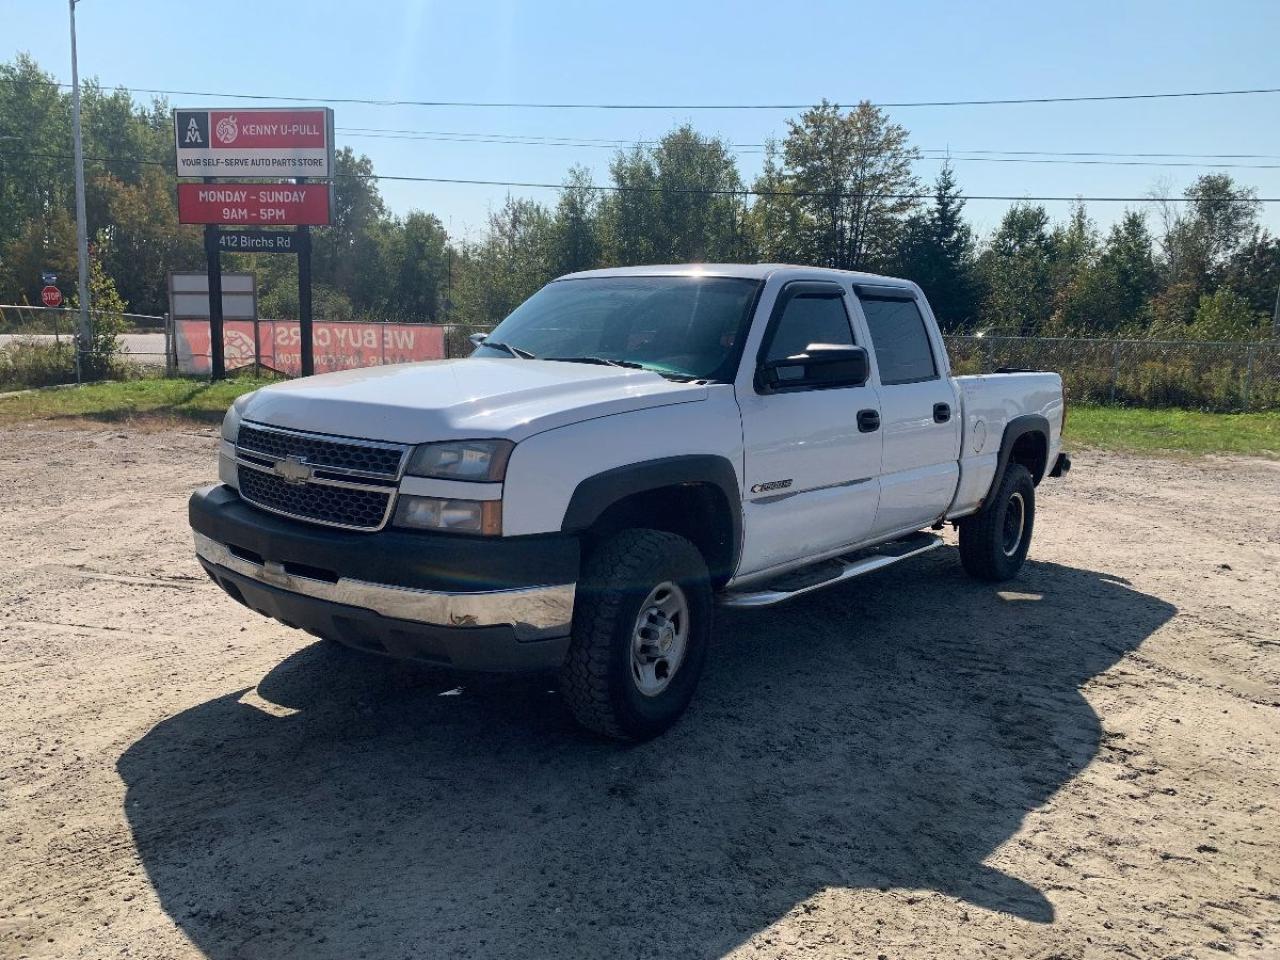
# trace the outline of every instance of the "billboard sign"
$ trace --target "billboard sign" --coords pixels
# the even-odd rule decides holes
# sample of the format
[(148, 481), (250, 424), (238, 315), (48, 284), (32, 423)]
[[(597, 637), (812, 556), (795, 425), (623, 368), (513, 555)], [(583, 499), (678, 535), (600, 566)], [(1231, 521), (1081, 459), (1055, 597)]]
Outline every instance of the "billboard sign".
[(178, 177), (217, 177), (330, 178), (333, 173), (333, 111), (328, 108), (239, 108), (235, 109), (174, 109), (174, 126)]
[(317, 226), (330, 224), (330, 183), (289, 184), (285, 183), (179, 183), (178, 188), (178, 204), (179, 222), (185, 224), (258, 225), (274, 226), (295, 225)]

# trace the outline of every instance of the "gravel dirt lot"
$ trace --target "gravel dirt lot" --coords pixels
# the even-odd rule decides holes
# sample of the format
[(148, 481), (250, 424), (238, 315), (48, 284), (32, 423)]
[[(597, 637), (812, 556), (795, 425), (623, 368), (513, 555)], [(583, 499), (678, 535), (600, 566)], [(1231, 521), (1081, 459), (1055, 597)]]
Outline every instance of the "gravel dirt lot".
[(692, 711), (666, 738), (637, 747), (598, 742), (574, 729), (548, 679), (460, 679), (349, 654), (246, 612), (206, 581), (192, 558), (184, 499), (214, 473), (213, 431), (8, 427), (0, 460), (0, 957), (80, 958), (767, 957), (1280, 957), (1280, 463), (1246, 459), (1151, 460), (1082, 452), (1069, 479), (1043, 486), (1032, 561), (1018, 580), (1000, 590), (965, 579), (951, 547), (790, 606), (720, 618), (717, 644)]

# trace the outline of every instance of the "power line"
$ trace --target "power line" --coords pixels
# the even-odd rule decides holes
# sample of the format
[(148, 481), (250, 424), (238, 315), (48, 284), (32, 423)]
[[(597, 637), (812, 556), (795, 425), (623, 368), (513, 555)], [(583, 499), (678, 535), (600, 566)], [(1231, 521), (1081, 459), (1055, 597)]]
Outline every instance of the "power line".
[[(756, 104), (555, 102), (414, 100), (341, 97), (312, 97), (201, 91), (117, 86), (130, 92), (153, 94), (276, 102), (354, 104), (374, 106), (393, 106), (530, 109), (665, 110), (802, 110), (814, 107), (814, 103)], [(883, 108), (949, 107), (1158, 100), (1270, 94), (1280, 93), (1279, 87), (1150, 93), (955, 100), (893, 101), (878, 102), (872, 105)], [(0, 78), (0, 82), (69, 88), (71, 84), (27, 78)]]
[[(538, 182), (375, 174), (335, 174), (335, 179), (343, 179), (514, 187), (557, 190), (580, 189), (597, 192), (636, 193), (657, 193), (681, 195), (711, 195), (741, 197), (817, 197), (838, 198), (856, 196), (850, 193), (827, 191), (780, 191), (745, 188), (679, 188)], [(1020, 202), (1113, 202), (1136, 203), (1166, 202), (1165, 198), (1146, 196), (1095, 196), (1073, 195), (1036, 196), (1026, 195), (966, 195), (965, 200)], [(139, 158), (86, 157), (85, 161), (170, 167), (168, 162)], [(931, 191), (912, 193), (877, 193), (872, 195), (878, 199), (925, 200), (934, 198)], [(1280, 203), (1280, 197), (1231, 197), (1215, 198), (1215, 202)], [(27, 152), (0, 151), (0, 156), (20, 156), (64, 160), (72, 159), (70, 155)], [(1196, 201), (1197, 197), (1184, 197), (1175, 202)]]
[(1259, 170), (1280, 169), (1280, 164), (1256, 164), (1225, 162), (1156, 161), (1053, 158), (1046, 158), (974, 156), (964, 156), (951, 154), (947, 156), (927, 156), (920, 159), (962, 162), (1013, 163), (1071, 165), (1090, 165), (1175, 168), (1252, 169)]
[[(1087, 159), (1071, 157), (990, 156), (1005, 151), (965, 151), (931, 150), (920, 151), (922, 160), (968, 162), (1157, 167), (1229, 168), (1234, 169), (1280, 169), (1280, 164), (1257, 164), (1219, 161)], [(519, 135), (458, 136), (425, 133), (419, 134), (367, 133), (338, 128), (338, 132), (348, 137), (494, 145), (563, 147), (620, 150), (630, 146), (650, 146), (660, 142), (652, 140), (573, 140), (569, 138), (526, 138)], [(762, 149), (752, 149), (755, 145), (723, 143), (729, 151), (739, 155), (764, 153)]]
[[(1237, 169), (1277, 169), (1277, 165), (1174, 162), (1145, 163), (1129, 162), (1101, 158), (1122, 157), (1166, 160), (1199, 158), (1218, 159), (1280, 159), (1277, 155), (1257, 154), (1188, 154), (1020, 151), (973, 150), (954, 151), (935, 148), (921, 151), (922, 158), (977, 162), (1016, 162), (986, 158), (990, 156), (1036, 156), (1042, 159), (1016, 161), (1045, 164), (1232, 168)], [(733, 105), (587, 104), (514, 103), (455, 101), (401, 101), (352, 98), (316, 98), (184, 91), (155, 88), (132, 88), (131, 92), (297, 102), (322, 102), (382, 105), (630, 109), (808, 109), (806, 104), (778, 105), (754, 104)], [(380, 139), (408, 139), (435, 142), (481, 143), (505, 145), (553, 145), (578, 148), (617, 149), (640, 145), (651, 145), (661, 141), (507, 134), (475, 134), (452, 131), (429, 131), (351, 127), (342, 127), (337, 130), (352, 136)], [(880, 103), (880, 107), (941, 106), (1138, 100), (1279, 93), (1280, 87), (1235, 90), (1008, 99)], [(70, 88), (71, 84), (28, 78), (0, 78), (0, 82)], [(739, 154), (761, 153), (766, 144), (725, 144)], [(1091, 157), (1100, 159), (1059, 159), (1055, 157)]]
[[(839, 198), (855, 196), (849, 193), (825, 191), (776, 191), (749, 189), (708, 188), (676, 189), (660, 187), (639, 187), (589, 184), (582, 185), (557, 183), (386, 175), (351, 176), (358, 178), (396, 181), (554, 189), (558, 190), (579, 189), (604, 192), (635, 192), (707, 195), (771, 197), (816, 197)], [(1026, 201), (1105, 202), (1144, 203), (1165, 202), (1164, 198), (1145, 196), (1072, 196), (986, 195), (964, 194), (963, 200), (1022, 202)], [(933, 199), (934, 194), (928, 191), (915, 193), (877, 193), (865, 195), (880, 199)], [(1254, 198), (1214, 198), (1214, 201), (1280, 203), (1280, 197)], [(1177, 202), (1197, 200), (1193, 198), (1182, 198)]]
[[(1218, 154), (1214, 153), (1171, 153), (1147, 152), (1072, 151), (998, 150), (970, 149), (956, 149), (962, 153), (1024, 156), (1025, 155), (1081, 157), (1181, 158), (1264, 159), (1280, 159), (1280, 155), (1268, 154), (1233, 153)], [(950, 149), (927, 148), (921, 151), (927, 153), (948, 153)]]

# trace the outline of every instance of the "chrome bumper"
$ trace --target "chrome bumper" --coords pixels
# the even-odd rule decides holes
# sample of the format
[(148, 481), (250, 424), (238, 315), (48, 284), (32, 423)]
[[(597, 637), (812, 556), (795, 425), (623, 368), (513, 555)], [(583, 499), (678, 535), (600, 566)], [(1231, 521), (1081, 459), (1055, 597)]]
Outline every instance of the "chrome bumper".
[(235, 555), (224, 545), (194, 531), (196, 554), (209, 563), (275, 588), (335, 604), (365, 609), (386, 617), (442, 627), (509, 626), (519, 641), (534, 641), (567, 636), (570, 632), (576, 588), (574, 583), (483, 592), (449, 593), (382, 584), (344, 577), (332, 582), (292, 573), (282, 564), (270, 561), (263, 564)]

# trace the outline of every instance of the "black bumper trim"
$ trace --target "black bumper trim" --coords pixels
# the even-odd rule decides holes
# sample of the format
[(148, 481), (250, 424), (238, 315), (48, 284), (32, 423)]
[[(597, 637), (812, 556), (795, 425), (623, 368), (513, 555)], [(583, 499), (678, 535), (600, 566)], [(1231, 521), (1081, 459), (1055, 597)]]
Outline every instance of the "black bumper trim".
[(460, 670), (487, 672), (521, 672), (553, 670), (559, 667), (569, 646), (569, 637), (519, 642), (511, 626), (465, 627), (438, 626), (386, 617), (368, 610), (322, 600), (279, 589), (200, 559), (208, 575), (231, 597), (256, 612), (316, 636), (336, 641), (358, 650)]
[(509, 538), (492, 538), (387, 530), (375, 533), (355, 532), (308, 524), (264, 512), (245, 503), (233, 489), (221, 484), (195, 491), (188, 502), (191, 528), (215, 541), (269, 561), (320, 569), (343, 577), (402, 587), (449, 592), (473, 592), (521, 588), (576, 582), (579, 574), (580, 544), (576, 535), (563, 533)]

